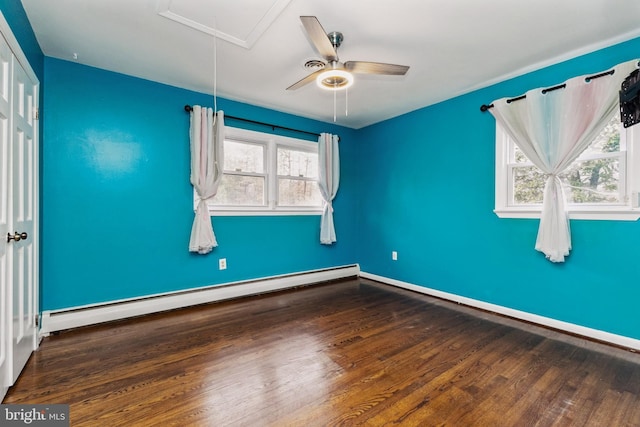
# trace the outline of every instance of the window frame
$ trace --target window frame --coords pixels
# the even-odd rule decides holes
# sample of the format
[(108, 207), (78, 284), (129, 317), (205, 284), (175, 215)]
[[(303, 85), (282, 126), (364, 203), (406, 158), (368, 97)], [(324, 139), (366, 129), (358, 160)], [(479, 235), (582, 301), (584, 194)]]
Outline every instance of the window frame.
[[(635, 221), (640, 218), (639, 198), (640, 184), (640, 125), (625, 128), (620, 124), (620, 131), (621, 147), (626, 147), (623, 158), (620, 163), (621, 176), (624, 172), (624, 182), (619, 184), (625, 189), (624, 204), (586, 204), (582, 205), (574, 204), (566, 204), (570, 219), (589, 220), (618, 220)], [(509, 183), (514, 164), (510, 162), (511, 151), (515, 145), (500, 124), (496, 122), (495, 191), (495, 204), (494, 213), (500, 218), (540, 218), (542, 205), (511, 205), (511, 187)], [(526, 166), (530, 163), (517, 163), (517, 166)]]
[[(226, 126), (225, 131), (225, 140), (249, 144), (254, 144), (264, 146), (264, 174), (248, 173), (239, 173), (245, 176), (265, 176), (265, 204), (260, 206), (245, 206), (241, 205), (225, 206), (215, 204), (215, 196), (206, 202), (210, 216), (280, 216), (303, 215), (322, 215), (323, 205), (310, 207), (304, 206), (278, 206), (278, 179), (287, 177), (277, 175), (277, 147), (299, 151), (318, 153), (318, 146), (317, 142), (288, 137)], [(194, 210), (196, 209), (199, 199), (194, 189)], [(232, 171), (224, 171), (230, 174), (239, 174)], [(313, 181), (313, 177), (306, 179)]]

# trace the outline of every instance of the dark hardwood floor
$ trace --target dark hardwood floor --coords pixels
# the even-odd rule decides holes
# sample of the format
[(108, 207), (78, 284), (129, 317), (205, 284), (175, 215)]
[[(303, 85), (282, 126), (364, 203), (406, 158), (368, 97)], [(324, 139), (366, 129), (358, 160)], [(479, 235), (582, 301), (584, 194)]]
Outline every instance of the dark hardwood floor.
[(356, 279), (197, 307), (60, 333), (44, 339), (17, 382), (10, 390), (4, 403), (69, 403), (72, 426), (335, 426), (340, 425), (405, 426), (640, 426), (640, 356), (631, 352), (583, 340), (370, 281)]

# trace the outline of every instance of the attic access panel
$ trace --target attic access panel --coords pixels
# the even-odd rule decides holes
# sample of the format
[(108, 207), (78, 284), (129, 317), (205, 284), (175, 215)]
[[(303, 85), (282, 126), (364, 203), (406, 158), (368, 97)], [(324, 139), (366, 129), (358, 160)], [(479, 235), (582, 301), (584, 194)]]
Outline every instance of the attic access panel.
[(217, 0), (158, 0), (157, 14), (194, 29), (219, 38), (249, 50), (259, 38), (287, 6), (291, 0), (235, 0), (231, 1)]

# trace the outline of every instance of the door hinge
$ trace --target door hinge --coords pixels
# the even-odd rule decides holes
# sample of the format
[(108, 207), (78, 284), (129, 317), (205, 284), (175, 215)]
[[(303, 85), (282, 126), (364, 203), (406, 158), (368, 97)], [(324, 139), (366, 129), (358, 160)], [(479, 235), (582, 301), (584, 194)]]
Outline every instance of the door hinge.
[(37, 313), (35, 316), (35, 326), (38, 327), (39, 327), (39, 316)]
[(34, 110), (34, 118), (35, 120), (39, 120), (39, 108), (36, 107)]

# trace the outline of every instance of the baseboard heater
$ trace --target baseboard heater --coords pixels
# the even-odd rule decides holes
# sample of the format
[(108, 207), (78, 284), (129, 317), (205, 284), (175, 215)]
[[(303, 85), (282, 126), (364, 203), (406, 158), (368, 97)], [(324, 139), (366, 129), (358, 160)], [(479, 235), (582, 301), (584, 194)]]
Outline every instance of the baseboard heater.
[(350, 277), (357, 277), (359, 273), (359, 266), (356, 264), (276, 276), (210, 286), (154, 295), (58, 310), (42, 311), (40, 335), (46, 336), (54, 332), (159, 312), (247, 296), (255, 295), (302, 286), (312, 285), (328, 281)]

